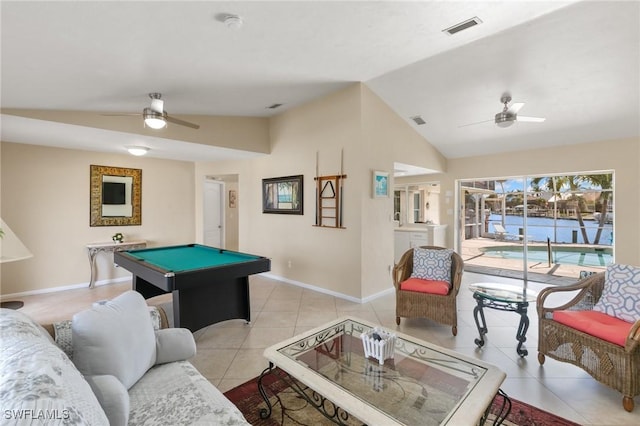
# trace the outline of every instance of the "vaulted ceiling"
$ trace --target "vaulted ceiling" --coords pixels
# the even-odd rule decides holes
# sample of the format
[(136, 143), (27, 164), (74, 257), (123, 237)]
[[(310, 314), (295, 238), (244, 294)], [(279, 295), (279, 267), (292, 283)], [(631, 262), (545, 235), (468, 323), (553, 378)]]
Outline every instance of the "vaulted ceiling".
[[(6, 109), (140, 113), (149, 103), (148, 92), (163, 92), (166, 110), (172, 115), (198, 115), (267, 117), (362, 81), (444, 155), (450, 158), (640, 136), (640, 1), (426, 1), (338, 2), (334, 1), (120, 2), (1, 2), (1, 73), (2, 140), (107, 151), (121, 150), (132, 138), (126, 131), (113, 131), (17, 116)], [(137, 136), (139, 142), (152, 147), (162, 145), (164, 154), (187, 160), (212, 160), (246, 156), (242, 153), (165, 138), (160, 130), (155, 137)], [(491, 120), (503, 107), (499, 97), (508, 91), (516, 102), (525, 102), (520, 115), (546, 117), (545, 123), (518, 123), (506, 128), (497, 127)], [(483, 22), (452, 36), (442, 30), (475, 16)], [(227, 15), (239, 15), (243, 24), (237, 29), (224, 23)], [(125, 127), (141, 117), (119, 117)], [(413, 116), (420, 116), (426, 124), (416, 125)], [(284, 104), (275, 110), (266, 107), (277, 103)]]

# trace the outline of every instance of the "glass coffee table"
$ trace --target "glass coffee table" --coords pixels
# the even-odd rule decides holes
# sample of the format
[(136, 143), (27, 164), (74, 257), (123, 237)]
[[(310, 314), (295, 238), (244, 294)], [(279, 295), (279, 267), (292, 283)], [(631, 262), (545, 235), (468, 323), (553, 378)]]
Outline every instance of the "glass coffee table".
[(488, 331), (483, 309), (485, 307), (498, 310), (515, 312), (520, 315), (520, 320), (516, 336), (518, 343), (516, 351), (522, 357), (528, 355), (528, 350), (521, 348), (526, 339), (526, 335), (529, 325), (529, 319), (527, 313), (529, 303), (536, 301), (538, 294), (536, 291), (513, 285), (497, 283), (476, 283), (469, 285), (469, 290), (473, 292), (473, 296), (477, 303), (474, 309), (474, 318), (479, 334), (479, 338), (474, 340), (478, 347), (482, 347), (485, 343), (484, 338)]
[[(365, 357), (361, 335), (370, 332), (376, 325), (357, 318), (344, 317), (267, 348), (264, 353), (270, 364), (259, 379), (259, 388), (268, 408), (261, 411), (261, 418), (270, 417), (272, 408), (262, 379), (269, 374), (284, 374), (300, 385), (291, 386), (330, 419), (339, 424), (345, 424), (350, 415), (368, 425), (443, 425), (478, 424), (483, 422), (505, 376), (497, 367), (473, 358), (391, 330), (396, 335), (393, 357), (380, 364), (378, 360)], [(508, 404), (508, 398), (501, 392)]]

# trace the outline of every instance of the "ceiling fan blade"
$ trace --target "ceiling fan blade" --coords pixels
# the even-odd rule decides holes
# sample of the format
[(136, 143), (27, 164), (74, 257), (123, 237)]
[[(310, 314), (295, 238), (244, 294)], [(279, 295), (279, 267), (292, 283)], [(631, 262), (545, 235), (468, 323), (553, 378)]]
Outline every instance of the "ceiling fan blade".
[(195, 129), (199, 129), (200, 127), (199, 125), (182, 120), (176, 118), (168, 115), (165, 116), (166, 120), (166, 121), (170, 122), (174, 124), (180, 125), (188, 127)]
[(488, 119), (490, 120), (485, 120), (477, 122), (475, 122), (458, 126), (458, 128), (466, 127), (470, 126), (484, 123), (488, 122), (492, 122), (495, 120), (493, 119)]
[(510, 106), (509, 106), (506, 112), (508, 114), (513, 114), (513, 115), (517, 114), (520, 109), (526, 104), (523, 103), (514, 103)]
[(543, 122), (547, 119), (546, 118), (534, 117), (521, 116), (517, 116), (516, 119), (516, 121), (521, 122)]

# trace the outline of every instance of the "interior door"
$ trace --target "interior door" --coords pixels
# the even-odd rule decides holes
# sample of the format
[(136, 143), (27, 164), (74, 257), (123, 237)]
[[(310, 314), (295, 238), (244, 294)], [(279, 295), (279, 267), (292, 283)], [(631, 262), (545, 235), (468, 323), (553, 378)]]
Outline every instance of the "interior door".
[(224, 183), (220, 181), (206, 180), (204, 185), (203, 208), (203, 241), (205, 245), (221, 248), (225, 248), (224, 241), (224, 216), (223, 212), (224, 204)]

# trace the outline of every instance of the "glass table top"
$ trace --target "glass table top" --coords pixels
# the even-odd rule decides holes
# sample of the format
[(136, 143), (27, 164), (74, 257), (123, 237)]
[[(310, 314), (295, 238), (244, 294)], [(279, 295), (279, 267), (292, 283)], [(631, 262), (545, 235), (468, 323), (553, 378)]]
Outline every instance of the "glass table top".
[(536, 301), (538, 294), (536, 291), (522, 287), (514, 285), (498, 283), (475, 283), (469, 285), (469, 290), (491, 300), (513, 303), (525, 302), (532, 302)]
[(370, 331), (374, 325), (358, 319), (345, 318), (267, 349), (264, 355), (273, 363), (361, 420), (369, 424), (435, 425), (448, 424), (476, 423), (493, 398), (505, 376), (503, 372), (493, 366), (440, 347), (397, 333), (393, 358), (385, 360), (383, 366), (374, 358), (365, 357), (361, 335)]

